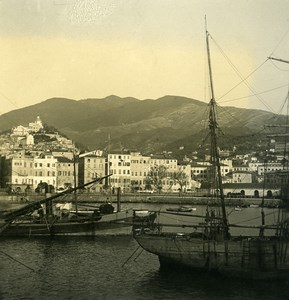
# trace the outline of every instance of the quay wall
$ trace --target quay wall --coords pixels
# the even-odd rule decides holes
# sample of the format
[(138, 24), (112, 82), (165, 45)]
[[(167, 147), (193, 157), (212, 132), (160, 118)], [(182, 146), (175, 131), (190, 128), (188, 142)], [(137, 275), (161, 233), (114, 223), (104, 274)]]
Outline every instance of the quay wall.
[[(122, 194), (119, 200), (123, 203), (163, 203), (185, 205), (210, 205), (219, 204), (219, 201), (211, 197), (198, 197), (193, 195), (165, 194)], [(86, 193), (84, 194), (77, 194), (77, 201), (80, 203), (104, 203), (106, 202), (117, 203), (117, 195), (108, 195), (97, 193)], [(0, 194), (0, 201), (22, 204), (40, 200), (46, 197), (44, 195), (35, 194), (25, 195), (14, 195)], [(262, 201), (262, 198), (225, 198), (226, 205), (231, 206), (241, 206), (254, 204), (255, 205), (260, 205)], [(280, 204), (280, 199), (270, 198), (264, 198), (264, 206), (274, 206)], [(65, 202), (74, 201), (75, 199), (73, 194), (69, 194), (59, 197), (54, 201), (61, 202)]]

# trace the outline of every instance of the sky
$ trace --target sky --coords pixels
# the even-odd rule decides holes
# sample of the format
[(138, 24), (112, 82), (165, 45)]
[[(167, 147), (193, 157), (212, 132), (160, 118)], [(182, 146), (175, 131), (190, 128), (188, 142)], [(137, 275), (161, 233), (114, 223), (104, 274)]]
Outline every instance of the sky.
[(167, 95), (177, 95), (208, 102), (210, 97), (208, 79), (205, 37), (205, 15), (209, 35), (215, 96), (219, 105), (261, 109), (276, 113), (280, 112), (288, 94), (289, 74), (289, 64), (268, 60), (269, 55), (289, 61), (289, 0), (40, 0), (0, 0), (0, 114), (41, 102), (54, 97), (63, 97), (77, 100), (91, 98), (103, 98), (110, 95), (142, 99), (155, 99)]

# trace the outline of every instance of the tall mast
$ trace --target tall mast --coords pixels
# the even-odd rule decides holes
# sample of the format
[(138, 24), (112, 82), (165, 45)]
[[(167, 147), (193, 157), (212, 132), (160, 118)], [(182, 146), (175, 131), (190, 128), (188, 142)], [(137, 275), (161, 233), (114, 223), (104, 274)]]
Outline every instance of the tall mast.
[[(76, 168), (76, 152), (75, 154), (76, 149), (74, 145), (73, 154), (73, 166), (74, 182), (74, 188), (76, 188), (77, 185)], [(76, 216), (78, 219), (78, 204), (77, 193), (76, 189), (74, 191), (74, 198), (75, 206)]]
[(206, 28), (206, 39), (207, 51), (208, 63), (210, 83), (211, 98), (210, 103), (209, 126), (210, 133), (211, 139), (211, 162), (214, 169), (213, 175), (216, 176), (217, 184), (219, 191), (220, 196), (222, 213), (224, 229), (224, 238), (227, 239), (229, 238), (229, 231), (228, 222), (227, 218), (225, 205), (224, 194), (222, 183), (221, 170), (219, 153), (218, 148), (217, 130), (218, 126), (216, 118), (216, 103), (214, 93), (211, 62), (209, 43), (209, 34), (207, 30), (207, 25)]

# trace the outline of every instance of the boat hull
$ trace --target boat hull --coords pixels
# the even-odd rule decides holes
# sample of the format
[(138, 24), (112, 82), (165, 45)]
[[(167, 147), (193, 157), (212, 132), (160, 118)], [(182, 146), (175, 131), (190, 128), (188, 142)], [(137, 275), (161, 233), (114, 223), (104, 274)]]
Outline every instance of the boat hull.
[(23, 222), (17, 221), (11, 224), (2, 232), (1, 236), (6, 237), (18, 237), (41, 236), (86, 236), (109, 235), (128, 235), (132, 233), (131, 225), (129, 225), (133, 216), (133, 209), (100, 216), (102, 217), (98, 219), (60, 220), (46, 222)]
[(281, 243), (276, 239), (271, 239), (238, 238), (227, 241), (216, 241), (203, 239), (200, 237), (192, 237), (188, 235), (164, 234), (141, 234), (135, 236), (136, 241), (140, 244), (140, 246), (149, 252), (158, 255), (161, 267), (188, 268), (197, 271), (217, 272), (229, 276), (251, 278), (257, 279), (272, 278), (288, 277), (289, 273), (289, 265), (287, 261), (288, 251), (286, 243)]

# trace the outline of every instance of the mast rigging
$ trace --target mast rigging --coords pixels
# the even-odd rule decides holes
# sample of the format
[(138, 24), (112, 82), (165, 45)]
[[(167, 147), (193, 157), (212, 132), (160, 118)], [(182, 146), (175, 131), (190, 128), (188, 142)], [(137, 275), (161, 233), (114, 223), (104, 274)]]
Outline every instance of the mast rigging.
[(211, 136), (211, 160), (212, 164), (215, 169), (217, 176), (217, 185), (219, 189), (221, 204), (222, 213), (224, 229), (224, 239), (228, 239), (230, 235), (229, 232), (229, 228), (228, 223), (225, 206), (224, 193), (222, 185), (222, 181), (221, 172), (219, 152), (218, 145), (217, 133), (216, 133), (218, 126), (216, 118), (216, 103), (214, 93), (212, 73), (209, 42), (209, 33), (206, 27), (206, 38), (207, 52), (209, 72), (210, 83), (211, 95), (210, 105), (209, 124), (209, 128)]

